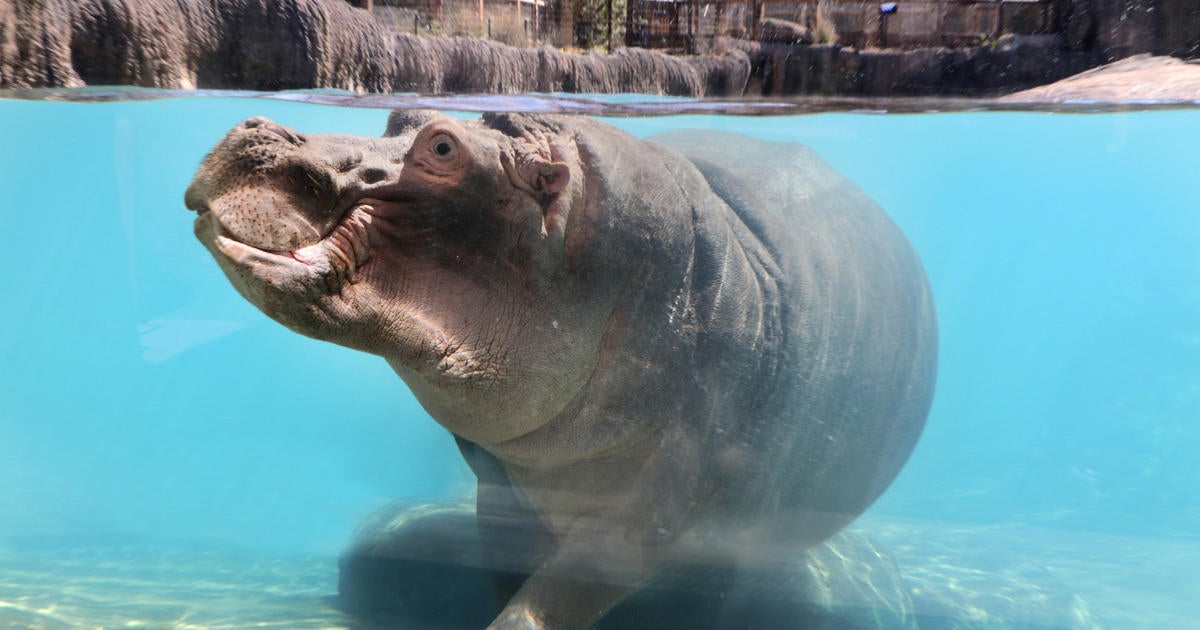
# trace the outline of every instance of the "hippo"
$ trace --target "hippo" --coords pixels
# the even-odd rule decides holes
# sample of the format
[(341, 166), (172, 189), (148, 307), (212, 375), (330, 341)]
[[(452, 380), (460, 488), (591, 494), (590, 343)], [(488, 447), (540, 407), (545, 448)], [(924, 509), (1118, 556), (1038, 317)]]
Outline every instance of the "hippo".
[(384, 136), (307, 135), (258, 116), (240, 123), (207, 155), (185, 195), (197, 235), (239, 293), (270, 317), (300, 334), (382, 356), (433, 418), (450, 432), (479, 483), (474, 501), (484, 567), (504, 567), (516, 539), (536, 556), (527, 573), (499, 572), (493, 586), (502, 603), (490, 629), (588, 628), (660, 574), (684, 565), (751, 571), (797, 556), (832, 536), (863, 512), (891, 483), (915, 446), (931, 405), (936, 372), (937, 332), (933, 301), (921, 264), (902, 232), (870, 198), (804, 147), (712, 131), (673, 132), (642, 140), (590, 117), (491, 113), (466, 121), (429, 111), (401, 110), (391, 113)]

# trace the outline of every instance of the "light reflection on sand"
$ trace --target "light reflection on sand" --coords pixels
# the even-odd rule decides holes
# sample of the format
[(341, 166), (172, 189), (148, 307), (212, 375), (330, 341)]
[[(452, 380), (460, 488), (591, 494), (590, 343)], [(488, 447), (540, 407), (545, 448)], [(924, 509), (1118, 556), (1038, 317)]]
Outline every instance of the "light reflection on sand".
[[(967, 526), (867, 519), (854, 526), (897, 562), (922, 627), (972, 628), (1200, 628), (1200, 601), (1195, 596), (1195, 567), (1200, 566), (1200, 542), (1112, 536), (1017, 525)], [(165, 551), (138, 547), (114, 546), (27, 551), (0, 551), (0, 627), (42, 630), (89, 628), (148, 628), (177, 630), (251, 628), (368, 630), (374, 626), (336, 610), (337, 561), (330, 557), (268, 557), (242, 551)]]
[(0, 553), (0, 627), (45, 630), (64, 628), (167, 628), (175, 630), (237, 628), (333, 629), (350, 627), (350, 621), (329, 603), (329, 597), (336, 592), (336, 559), (278, 559), (252, 558), (233, 554), (165, 553), (148, 550), (115, 548), (100, 550), (74, 549), (63, 552)]

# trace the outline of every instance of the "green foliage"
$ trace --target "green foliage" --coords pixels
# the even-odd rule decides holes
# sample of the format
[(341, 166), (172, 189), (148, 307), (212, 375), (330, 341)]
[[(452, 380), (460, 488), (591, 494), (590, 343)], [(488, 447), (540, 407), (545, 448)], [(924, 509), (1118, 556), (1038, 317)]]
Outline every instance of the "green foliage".
[(991, 49), (995, 48), (998, 42), (998, 39), (995, 35), (987, 33), (979, 33), (976, 38), (975, 46)]
[[(609, 0), (563, 0), (564, 10), (569, 12), (573, 26), (572, 31), (573, 45), (582, 49), (605, 48), (608, 43), (609, 15)], [(626, 0), (611, 0), (612, 43), (614, 47), (620, 46), (624, 41), (625, 30)]]

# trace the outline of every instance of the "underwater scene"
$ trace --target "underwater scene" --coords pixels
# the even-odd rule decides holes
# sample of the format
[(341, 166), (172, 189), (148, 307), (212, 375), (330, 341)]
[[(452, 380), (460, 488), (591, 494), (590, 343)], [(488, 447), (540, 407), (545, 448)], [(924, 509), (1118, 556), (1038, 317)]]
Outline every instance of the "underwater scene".
[[(478, 628), (489, 622), (445, 604), (418, 622), (354, 613), (339, 600), (339, 559), (363, 525), (391, 514), (461, 513), (476, 494), (475, 476), (451, 434), (431, 418), (393, 368), (378, 356), (297, 335), (242, 297), (195, 234), (185, 195), (205, 158), (230, 129), (257, 115), (287, 127), (274, 133), (382, 135), (390, 117), (385, 103), (345, 98), (342, 106), (313, 103), (320, 95), (293, 93), (270, 99), (236, 94), (96, 102), (0, 99), (0, 205), (6, 263), (0, 325), (0, 628)], [(806, 559), (816, 616), (793, 627), (966, 628), (1200, 628), (1200, 308), (1200, 186), (1195, 157), (1200, 109), (1095, 112), (971, 111), (884, 113), (886, 102), (868, 111), (735, 115), (668, 98), (641, 112), (630, 96), (588, 109), (638, 139), (665, 132), (687, 145), (689, 133), (729, 132), (709, 151), (738, 153), (758, 140), (802, 144), (875, 201), (901, 230), (922, 263), (936, 307), (937, 375), (931, 410), (915, 448), (893, 483), (864, 514)], [(476, 119), (481, 111), (572, 111), (552, 98), (423, 101), (457, 119)], [(534, 188), (558, 191), (563, 173), (543, 170)], [(709, 613), (730, 616), (722, 627), (743, 627), (717, 602)]]

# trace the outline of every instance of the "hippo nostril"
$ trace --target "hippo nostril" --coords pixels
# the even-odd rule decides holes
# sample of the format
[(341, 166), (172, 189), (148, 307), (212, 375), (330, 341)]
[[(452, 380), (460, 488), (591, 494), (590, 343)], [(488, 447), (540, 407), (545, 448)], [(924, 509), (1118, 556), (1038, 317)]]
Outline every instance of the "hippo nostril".
[(207, 200), (202, 192), (194, 185), (189, 187), (185, 193), (185, 206), (190, 210), (197, 212), (198, 215), (202, 215), (210, 211), (210, 207)]
[(297, 145), (302, 144), (303, 138), (289, 129), (273, 123), (268, 123), (263, 127), (267, 130), (281, 137), (291, 143)]
[(382, 181), (387, 178), (387, 173), (385, 170), (378, 168), (364, 168), (359, 173), (359, 178), (363, 183), (370, 184), (374, 184)]
[(270, 120), (262, 116), (256, 116), (245, 120), (241, 123), (241, 127), (248, 129), (252, 129), (257, 128), (265, 124), (270, 123)]
[(261, 116), (257, 116), (243, 121), (241, 126), (245, 129), (261, 129), (272, 133), (295, 145), (299, 145), (303, 143), (303, 137), (288, 128), (277, 124), (267, 118)]

